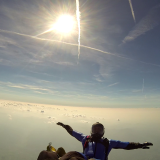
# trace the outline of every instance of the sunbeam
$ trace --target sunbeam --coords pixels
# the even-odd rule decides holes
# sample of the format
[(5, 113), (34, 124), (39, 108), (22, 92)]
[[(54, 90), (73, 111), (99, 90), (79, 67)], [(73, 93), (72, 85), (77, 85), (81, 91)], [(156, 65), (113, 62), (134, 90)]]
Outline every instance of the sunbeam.
[(48, 30), (41, 33), (35, 36), (37, 37), (44, 34), (49, 32), (53, 30), (53, 28), (52, 28), (48, 29)]

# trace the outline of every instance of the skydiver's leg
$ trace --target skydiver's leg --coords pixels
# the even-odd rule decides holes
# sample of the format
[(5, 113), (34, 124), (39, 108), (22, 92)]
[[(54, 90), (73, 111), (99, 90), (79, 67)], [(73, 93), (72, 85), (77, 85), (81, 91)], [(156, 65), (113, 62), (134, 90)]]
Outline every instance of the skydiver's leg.
[(38, 160), (58, 160), (57, 154), (54, 152), (45, 151), (41, 151), (37, 159)]
[(84, 157), (79, 153), (75, 151), (71, 151), (65, 154), (65, 155), (60, 158), (60, 160), (84, 160)]
[(84, 160), (84, 158), (78, 157), (73, 157), (68, 160)]

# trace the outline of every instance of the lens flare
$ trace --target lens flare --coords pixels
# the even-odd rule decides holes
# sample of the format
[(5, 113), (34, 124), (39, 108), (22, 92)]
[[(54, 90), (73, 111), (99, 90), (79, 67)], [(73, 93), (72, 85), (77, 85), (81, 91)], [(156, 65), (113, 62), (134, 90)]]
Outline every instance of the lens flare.
[(72, 31), (74, 27), (75, 22), (73, 17), (69, 15), (63, 15), (59, 17), (57, 21), (53, 26), (53, 30), (54, 30), (61, 33), (68, 33)]
[(57, 20), (52, 26), (50, 26), (51, 28), (35, 36), (37, 37), (45, 34), (49, 32), (53, 32), (51, 31), (55, 32), (65, 35), (69, 34), (70, 33), (74, 30), (75, 26), (75, 21), (73, 17), (73, 16), (65, 14), (66, 15), (61, 15)]

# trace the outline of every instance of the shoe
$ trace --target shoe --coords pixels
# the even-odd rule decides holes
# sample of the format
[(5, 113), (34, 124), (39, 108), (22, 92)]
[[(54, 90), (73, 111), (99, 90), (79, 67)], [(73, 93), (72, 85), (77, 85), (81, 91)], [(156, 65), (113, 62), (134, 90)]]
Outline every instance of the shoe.
[(65, 150), (61, 147), (59, 148), (58, 148), (56, 152), (59, 156), (60, 157), (61, 157), (66, 154)]

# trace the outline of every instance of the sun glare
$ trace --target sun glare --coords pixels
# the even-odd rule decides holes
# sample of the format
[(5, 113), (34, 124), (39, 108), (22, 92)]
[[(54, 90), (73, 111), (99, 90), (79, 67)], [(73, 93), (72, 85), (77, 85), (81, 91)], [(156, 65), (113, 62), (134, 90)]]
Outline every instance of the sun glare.
[(54, 25), (53, 29), (54, 27), (54, 31), (55, 29), (57, 32), (64, 33), (69, 33), (73, 30), (75, 23), (75, 21), (73, 17), (69, 15), (63, 15), (59, 17)]

